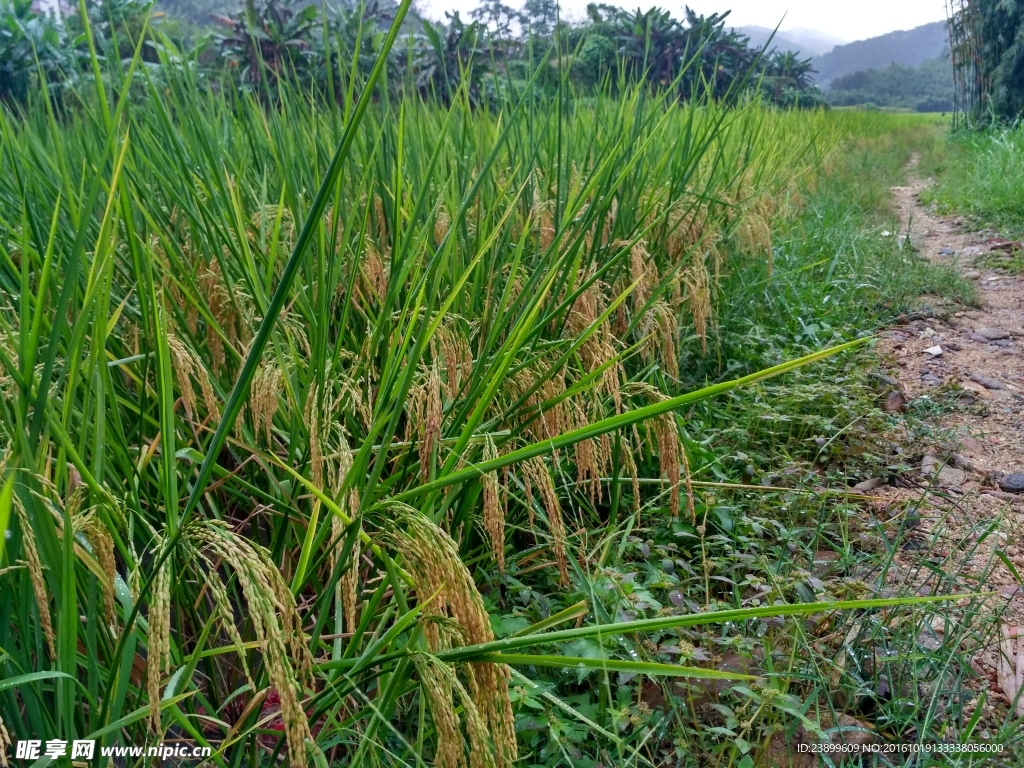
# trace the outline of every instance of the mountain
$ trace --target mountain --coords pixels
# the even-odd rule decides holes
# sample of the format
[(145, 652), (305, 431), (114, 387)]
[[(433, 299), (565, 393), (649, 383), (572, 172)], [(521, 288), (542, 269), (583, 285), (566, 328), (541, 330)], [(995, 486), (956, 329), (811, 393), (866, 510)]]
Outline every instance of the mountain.
[(771, 40), (770, 47), (776, 48), (782, 51), (791, 51), (806, 57), (813, 57), (826, 53), (836, 46), (846, 41), (813, 30), (801, 29), (794, 29), (776, 32), (773, 37), (774, 29), (758, 26), (744, 26), (735, 28), (740, 33), (750, 38), (750, 44), (754, 47), (762, 48)]
[(948, 47), (948, 34), (945, 20), (928, 24), (906, 31), (898, 31), (865, 40), (837, 46), (829, 52), (814, 58), (813, 63), (816, 72), (815, 79), (819, 86), (826, 88), (836, 79), (846, 75), (871, 69), (884, 70), (893, 64), (916, 68), (925, 62), (939, 58)]

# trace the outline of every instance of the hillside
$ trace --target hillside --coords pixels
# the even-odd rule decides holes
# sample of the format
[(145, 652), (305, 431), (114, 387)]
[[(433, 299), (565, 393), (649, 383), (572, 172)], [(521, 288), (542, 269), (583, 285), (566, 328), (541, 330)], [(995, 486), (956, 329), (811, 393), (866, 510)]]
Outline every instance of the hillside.
[(877, 37), (838, 46), (828, 53), (815, 58), (813, 62), (816, 71), (815, 80), (822, 87), (828, 87), (836, 78), (870, 69), (885, 69), (894, 64), (915, 68), (930, 60), (940, 57), (948, 46), (947, 22), (940, 21), (918, 27), (911, 30), (893, 32)]
[(735, 29), (750, 38), (751, 47), (763, 47), (771, 39), (771, 47), (784, 51), (792, 51), (804, 57), (812, 57), (824, 54), (847, 41), (813, 30), (795, 29), (776, 32), (772, 28), (757, 26), (743, 26)]
[(928, 61), (916, 68), (893, 64), (884, 69), (870, 69), (836, 78), (825, 93), (829, 103), (835, 106), (855, 106), (872, 105), (885, 108), (909, 109), (920, 112), (947, 112), (952, 110), (953, 86), (953, 75), (949, 54)]

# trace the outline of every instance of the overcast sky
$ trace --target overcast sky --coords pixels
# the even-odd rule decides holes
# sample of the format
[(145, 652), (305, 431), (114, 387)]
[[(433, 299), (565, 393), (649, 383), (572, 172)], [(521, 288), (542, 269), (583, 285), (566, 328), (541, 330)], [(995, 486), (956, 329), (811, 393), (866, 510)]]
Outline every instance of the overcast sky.
[[(800, 28), (817, 30), (847, 41), (864, 39), (896, 30), (912, 28), (926, 23), (946, 19), (945, 0), (860, 0), (854, 3), (847, 0), (689, 0), (690, 7), (701, 13), (707, 14), (731, 8), (730, 23), (735, 26), (754, 25), (774, 27), (782, 20), (782, 29)], [(474, 0), (420, 0), (419, 5), (433, 18), (444, 19), (444, 11), (459, 10), (466, 19), (468, 12), (479, 4)], [(655, 4), (676, 14), (681, 15), (684, 3), (671, 0), (606, 0), (611, 3), (632, 9), (639, 6), (645, 9)], [(575, 18), (582, 18), (589, 0), (561, 0), (563, 14)], [(521, 8), (522, 0), (505, 0), (507, 4)]]

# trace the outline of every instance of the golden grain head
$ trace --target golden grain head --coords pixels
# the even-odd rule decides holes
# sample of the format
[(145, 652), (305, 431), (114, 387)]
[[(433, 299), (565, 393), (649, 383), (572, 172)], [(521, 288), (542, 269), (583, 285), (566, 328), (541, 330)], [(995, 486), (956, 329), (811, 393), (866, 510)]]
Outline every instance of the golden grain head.
[(542, 203), (538, 202), (534, 207), (534, 216), (537, 222), (537, 231), (540, 247), (542, 251), (547, 251), (553, 243), (556, 233), (551, 212), (552, 202)]
[(417, 670), (434, 726), (436, 737), (436, 744), (433, 765), (437, 768), (462, 768), (466, 765), (465, 754), (465, 745), (456, 709), (451, 678), (442, 669), (440, 663), (429, 659), (423, 660), (417, 659)]
[(680, 463), (681, 445), (674, 415), (670, 413), (660, 416), (653, 420), (653, 427), (657, 444), (660, 472), (662, 478), (668, 482), (669, 506), (672, 517), (677, 518), (679, 514), (679, 495), (681, 483)]
[(13, 744), (12, 738), (7, 730), (2, 717), (0, 717), (0, 768), (8, 768), (9, 764), (7, 755)]
[(233, 608), (224, 584), (219, 577), (215, 563), (201, 554), (201, 556), (207, 567), (208, 577), (206, 582), (216, 614), (220, 617), (221, 628), (227, 633), (241, 663), (246, 680), (252, 691), (257, 690), (248, 666), (246, 653)]
[(23, 555), (28, 569), (35, 599), (39, 613), (40, 627), (51, 659), (56, 659), (55, 638), (45, 580), (37, 546), (34, 530), (30, 522), (26, 511), (18, 495), (14, 493), (13, 500), (13, 506), (20, 526)]
[(324, 409), (319, 399), (319, 390), (314, 380), (311, 386), (306, 401), (303, 418), (309, 437), (311, 478), (315, 486), (319, 489), (325, 488), (325, 482), (327, 457), (329, 453), (328, 440), (324, 423), (325, 417)]
[(754, 210), (750, 210), (743, 213), (736, 231), (739, 247), (742, 252), (751, 255), (771, 259), (773, 248), (771, 228), (766, 218)]
[[(346, 632), (355, 632), (358, 625), (359, 615), (359, 589), (360, 543), (359, 537), (355, 537), (348, 566), (341, 576), (338, 583), (338, 596), (342, 606), (344, 626)], [(343, 555), (344, 539), (343, 535), (344, 527), (340, 519), (336, 515), (333, 519), (332, 534), (338, 541), (336, 547), (338, 556)]]
[(712, 315), (710, 278), (705, 263), (702, 259), (695, 259), (681, 276), (686, 289), (688, 306), (694, 325), (695, 332), (701, 341), (702, 351), (706, 351), (708, 328)]
[(602, 228), (602, 232), (601, 243), (602, 247), (607, 246), (611, 240), (615, 224), (617, 219), (618, 207), (617, 200), (613, 199), (605, 216)]
[(707, 203), (693, 204), (685, 211), (674, 211), (669, 217), (668, 225), (670, 230), (666, 246), (670, 258), (674, 264), (682, 264), (693, 250), (706, 248), (710, 244), (716, 242), (720, 236), (718, 225), (707, 205)]
[(631, 295), (633, 309), (634, 313), (639, 313), (651, 297), (659, 282), (658, 271), (647, 250), (647, 243), (642, 239), (632, 247), (630, 257), (630, 276), (631, 282), (637, 284)]
[[(501, 494), (497, 471), (483, 474), (481, 480), (483, 487), (483, 526), (489, 538), (492, 553), (501, 573), (505, 573), (505, 531), (506, 511)], [(485, 444), (484, 457), (485, 462), (498, 457), (497, 450), (492, 439), (488, 438)]]
[(147, 694), (149, 705), (149, 720), (151, 731), (158, 736), (162, 734), (160, 702), (160, 688), (163, 675), (170, 665), (170, 592), (171, 585), (170, 572), (171, 572), (169, 557), (154, 574), (148, 618), (149, 624), (147, 678)]
[(459, 693), (459, 698), (463, 706), (463, 717), (469, 744), (469, 768), (497, 768), (497, 751), (491, 740), (487, 721), (478, 708), (476, 702), (480, 699), (481, 687), (476, 668), (470, 664), (466, 670), (470, 691), (463, 686), (455, 675), (453, 670), (449, 670), (455, 690)]
[(190, 530), (190, 540), (201, 550), (207, 550), (226, 564), (235, 572), (271, 683), (279, 697), (289, 763), (294, 768), (306, 765), (306, 740), (311, 738), (307, 716), (300, 702), (305, 687), (312, 686), (312, 660), (291, 590), (266, 550), (213, 521), (205, 521)]
[(368, 238), (364, 245), (364, 257), (362, 265), (363, 284), (365, 288), (359, 293), (377, 302), (382, 301), (387, 292), (390, 278), (389, 269), (380, 252)]
[(448, 234), (450, 227), (450, 219), (446, 211), (442, 208), (440, 208), (435, 219), (434, 230), (434, 237), (435, 245), (439, 246)]
[(247, 405), (253, 424), (253, 428), (257, 438), (264, 436), (267, 444), (272, 443), (272, 434), (273, 420), (279, 405), (279, 397), (284, 385), (284, 376), (281, 370), (274, 362), (262, 362), (255, 373), (250, 389), (249, 398)]
[(288, 207), (269, 204), (256, 209), (250, 220), (254, 235), (258, 237), (270, 234), (275, 227), (279, 227), (279, 237), (287, 249), (295, 240), (295, 227), (291, 212)]
[(673, 378), (678, 378), (679, 373), (676, 353), (677, 333), (677, 323), (676, 316), (669, 305), (661, 300), (654, 305), (652, 312), (655, 325), (658, 350), (664, 371)]
[(440, 328), (437, 336), (443, 361), (445, 392), (450, 401), (456, 400), (463, 388), (468, 385), (472, 374), (473, 362), (472, 352), (468, 340), (454, 321), (448, 321)]
[(600, 481), (600, 463), (598, 458), (600, 449), (600, 442), (593, 439), (587, 439), (576, 444), (574, 448), (574, 455), (577, 472), (577, 482), (579, 486), (586, 489), (592, 505), (599, 503), (602, 499), (602, 487)]
[(214, 391), (210, 375), (198, 354), (181, 338), (173, 334), (168, 334), (167, 339), (172, 369), (180, 390), (187, 414), (190, 418), (198, 414), (196, 392), (193, 380), (198, 384), (204, 406), (209, 420), (216, 421), (219, 417), (219, 399)]
[(657, 300), (652, 305), (638, 329), (644, 342), (640, 352), (646, 360), (659, 362), (662, 368), (669, 376), (678, 377), (678, 366), (676, 353), (677, 319), (672, 309), (665, 301)]
[(529, 392), (522, 411), (523, 427), (527, 434), (538, 440), (551, 438), (572, 428), (572, 419), (565, 400), (566, 383), (562, 370), (554, 371), (540, 364), (526, 368), (510, 381), (510, 388), (520, 396)]
[(197, 413), (197, 403), (195, 391), (192, 385), (193, 363), (193, 357), (183, 340), (172, 334), (168, 334), (167, 341), (172, 369), (180, 391), (187, 415), (191, 418)]
[(552, 545), (559, 574), (559, 582), (562, 587), (567, 587), (571, 583), (569, 578), (566, 534), (562, 518), (561, 507), (550, 471), (542, 457), (535, 457), (521, 463), (525, 483), (529, 484), (537, 492), (548, 519), (548, 524), (552, 539)]
[(103, 597), (104, 605), (104, 612), (107, 623), (111, 628), (116, 628), (117, 622), (117, 616), (115, 600), (115, 586), (116, 564), (113, 539), (106, 527), (92, 510), (86, 517), (79, 527), (91, 546), (102, 576), (98, 575), (98, 579)]
[[(597, 505), (602, 499), (603, 493), (601, 479), (607, 466), (608, 456), (605, 450), (608, 445), (607, 439), (596, 438), (580, 441), (574, 447), (574, 457), (577, 471), (576, 476), (577, 483), (581, 488), (585, 488), (592, 505)], [(579, 426), (584, 426), (591, 421), (599, 420), (601, 416), (598, 410), (601, 402), (595, 398), (591, 400), (594, 412), (589, 420), (578, 403), (573, 402), (573, 407), (577, 415), (576, 421)]]
[(207, 345), (211, 356), (211, 365), (215, 375), (219, 375), (226, 362), (223, 339), (215, 325), (219, 325), (221, 330), (228, 334), (229, 339), (237, 334), (235, 328), (236, 320), (230, 292), (223, 278), (219, 262), (214, 259), (207, 266), (200, 269), (198, 275), (198, 282), (201, 293), (205, 299), (209, 312), (217, 324), (207, 323), (206, 334)]
[[(451, 537), (420, 512), (406, 505), (391, 503), (386, 508), (387, 517), (381, 521), (386, 526), (385, 541), (402, 551), (419, 600), (429, 602), (424, 607), (425, 616), (451, 617), (461, 629), (460, 640), (468, 645), (488, 642), (494, 638), (482, 598), (459, 555), (457, 546)], [(466, 669), (470, 694), (491, 735), (495, 749), (495, 763), (502, 768), (510, 768), (515, 759), (516, 747), (512, 714), (505, 669), (500, 665), (483, 663), (471, 665)], [(424, 621), (424, 634), (432, 650), (437, 651), (440, 643), (453, 640), (452, 633), (441, 634), (435, 621)]]
[[(311, 478), (316, 488), (329, 491), (334, 497), (338, 496), (351, 467), (353, 455), (340, 417), (346, 401), (352, 404), (346, 381), (339, 381), (341, 393), (332, 397), (328, 392), (322, 393), (314, 380), (307, 396), (303, 416), (309, 437)], [(357, 390), (354, 397), (360, 396)]]
[(435, 451), (439, 452), (442, 428), (442, 420), (443, 410), (440, 375), (437, 360), (431, 366), (428, 373), (425, 390), (423, 421), (423, 434), (420, 452), (421, 475), (424, 480), (429, 479), (431, 465)]
[[(605, 309), (604, 295), (607, 290), (601, 284), (593, 284), (578, 296), (570, 311), (566, 325), (566, 332), (574, 337), (579, 337), (592, 328), (597, 322)], [(615, 357), (614, 334), (610, 323), (606, 320), (598, 328), (594, 329), (580, 347), (580, 355), (587, 373), (592, 373), (600, 369)], [(617, 370), (612, 377), (607, 377), (607, 370), (601, 381), (601, 386), (605, 388), (606, 393), (617, 397)]]

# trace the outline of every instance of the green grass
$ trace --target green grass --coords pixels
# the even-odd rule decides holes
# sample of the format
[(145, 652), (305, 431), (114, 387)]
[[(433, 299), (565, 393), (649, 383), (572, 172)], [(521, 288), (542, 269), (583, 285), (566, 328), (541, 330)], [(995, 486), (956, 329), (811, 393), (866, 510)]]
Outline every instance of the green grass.
[(1024, 273), (1024, 252), (1019, 249), (1015, 249), (1008, 252), (1002, 252), (996, 251), (981, 255), (976, 259), (975, 263), (983, 267), (1008, 274), (1015, 275)]
[(944, 210), (967, 216), (977, 227), (993, 227), (1010, 236), (1024, 235), (1024, 132), (1021, 128), (993, 129), (983, 132), (965, 132), (952, 141), (945, 161), (937, 170), (938, 183), (929, 196)]
[[(515, 750), (526, 765), (758, 764), (773, 740), (835, 708), (856, 709), (868, 680), (834, 670), (835, 640), (808, 636), (803, 617), (823, 610), (896, 648), (902, 674), (948, 689), (966, 676), (958, 640), (922, 661), (903, 627), (925, 621), (935, 605), (901, 592), (901, 610), (863, 601), (886, 559), (857, 552), (859, 510), (811, 478), (825, 441), (830, 477), (841, 483), (871, 462), (873, 410), (859, 342), (925, 292), (966, 301), (964, 283), (913, 258), (901, 243), (885, 198), (908, 155), (937, 130), (907, 116), (777, 112), (758, 105), (685, 105), (636, 89), (578, 102), (565, 83), (557, 106), (542, 109), (529, 94), (496, 112), (386, 97), (375, 102), (370, 86), (348, 110), (322, 109), (287, 89), (276, 107), (203, 89), (168, 66), (162, 87), (97, 91), (59, 120), (41, 100), (21, 118), (3, 113), (0, 161), (0, 421), (6, 477), (13, 479), (12, 521), (0, 565), (0, 717), (14, 738), (98, 738), (103, 745), (151, 743), (164, 735), (214, 746), (214, 764), (430, 764), (510, 765)], [(884, 734), (925, 739), (964, 722), (876, 701)], [(720, 694), (685, 683), (709, 707), (687, 708), (669, 682), (715, 677), (706, 660), (734, 652), (749, 660)], [(745, 481), (748, 463), (756, 474), (797, 469), (793, 490), (760, 492), (713, 485)], [(836, 584), (809, 575), (807, 556), (824, 547), (839, 552), (848, 569)], [(935, 595), (977, 586), (935, 574)], [(647, 702), (664, 683), (666, 707)]]

